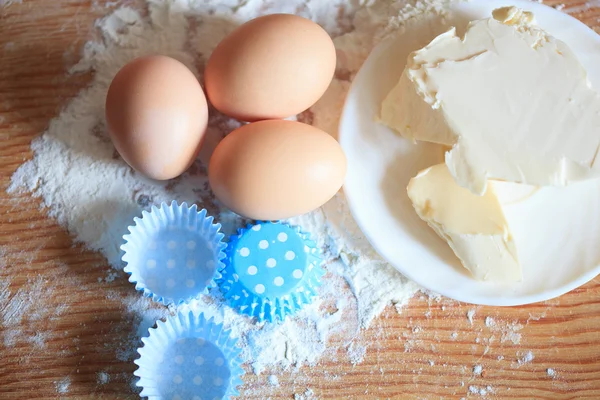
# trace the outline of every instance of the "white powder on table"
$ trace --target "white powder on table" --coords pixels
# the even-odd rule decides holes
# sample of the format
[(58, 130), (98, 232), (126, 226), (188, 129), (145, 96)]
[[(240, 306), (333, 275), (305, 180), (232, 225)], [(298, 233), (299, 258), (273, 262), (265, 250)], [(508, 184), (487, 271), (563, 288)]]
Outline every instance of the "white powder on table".
[[(518, 332), (523, 329), (523, 325), (519, 324), (518, 321), (513, 321), (511, 322), (499, 320), (497, 322), (492, 316), (487, 316), (485, 319), (485, 326), (492, 332), (500, 334), (500, 343), (511, 342), (514, 344), (519, 344), (521, 340), (521, 334)], [(529, 317), (527, 321), (533, 318)], [(538, 319), (543, 317), (542, 314)]]
[(360, 364), (364, 359), (366, 355), (367, 349), (364, 345), (358, 345), (354, 342), (352, 342), (348, 348), (348, 353), (350, 360), (350, 362), (354, 365)]
[(312, 390), (313, 389), (307, 388), (305, 392), (301, 394), (295, 394), (294, 396), (294, 400), (313, 400), (317, 399), (317, 398)]
[(27, 279), (19, 289), (15, 290), (11, 288), (11, 283), (7, 280), (0, 283), (0, 331), (0, 338), (2, 346), (11, 347), (24, 343), (32, 346), (37, 352), (46, 346), (46, 340), (52, 337), (51, 327), (48, 323), (53, 323), (67, 312), (67, 305), (56, 306), (51, 302), (55, 287), (52, 279), (46, 279), (38, 275)]
[(0, 7), (8, 7), (12, 5), (13, 4), (18, 4), (22, 3), (22, 0), (0, 0)]
[(467, 319), (468, 319), (470, 324), (473, 325), (473, 321), (475, 314), (476, 311), (473, 309), (471, 309), (467, 311)]
[(55, 385), (57, 393), (61, 394), (65, 394), (69, 392), (69, 386), (70, 388), (71, 381), (69, 377), (65, 377), (59, 381), (55, 382)]
[(530, 363), (534, 360), (535, 356), (534, 355), (531, 351), (528, 351), (524, 353), (519, 353), (517, 354), (518, 358), (517, 361), (519, 366)]
[(270, 375), (268, 379), (269, 383), (273, 386), (279, 386), (279, 381), (277, 376), (275, 375)]
[(107, 373), (103, 371), (101, 371), (97, 373), (97, 383), (100, 385), (104, 385), (110, 382), (110, 375)]
[(482, 396), (480, 397), (485, 397), (491, 394), (495, 394), (495, 389), (491, 386), (478, 386), (473, 385), (469, 386), (469, 393), (475, 395)]

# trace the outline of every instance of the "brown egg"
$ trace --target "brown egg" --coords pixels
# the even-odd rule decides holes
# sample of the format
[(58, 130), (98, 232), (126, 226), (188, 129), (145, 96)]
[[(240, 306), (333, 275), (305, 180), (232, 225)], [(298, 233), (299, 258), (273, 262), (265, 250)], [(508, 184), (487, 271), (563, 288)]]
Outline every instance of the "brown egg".
[(232, 132), (221, 141), (212, 155), (209, 166), (209, 182), (216, 197), (233, 211), (245, 217), (258, 220), (280, 220), (309, 212), (321, 206), (336, 194), (344, 182), (346, 171), (346, 158), (339, 144), (328, 134), (312, 126), (297, 122), (282, 120), (268, 120), (245, 125)]
[(106, 100), (106, 119), (111, 138), (117, 150), (125, 161), (132, 167), (148, 177), (159, 180), (171, 179), (183, 173), (194, 161), (200, 149), (207, 128), (208, 110), (205, 95), (196, 77), (185, 65), (174, 59), (164, 56), (150, 56), (135, 59), (123, 67), (114, 78), (109, 88)]
[(205, 70), (205, 86), (209, 100), (217, 109), (225, 114), (244, 121), (285, 118), (299, 113), (309, 108), (322, 96), (333, 78), (336, 64), (336, 53), (334, 45), (326, 31), (312, 21), (298, 16), (286, 14), (273, 14), (254, 19), (242, 25), (223, 40), (212, 53)]

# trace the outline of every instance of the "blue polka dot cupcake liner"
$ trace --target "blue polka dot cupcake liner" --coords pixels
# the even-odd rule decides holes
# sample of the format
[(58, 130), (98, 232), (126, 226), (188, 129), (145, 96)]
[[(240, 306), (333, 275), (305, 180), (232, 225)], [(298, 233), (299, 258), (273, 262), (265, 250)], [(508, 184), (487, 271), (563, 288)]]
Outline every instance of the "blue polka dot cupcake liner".
[(220, 231), (221, 225), (213, 222), (213, 217), (208, 216), (205, 209), (198, 211), (196, 204), (190, 207), (185, 203), (178, 205), (175, 201), (170, 204), (162, 203), (159, 207), (153, 206), (150, 212), (144, 211), (141, 218), (134, 218), (134, 225), (129, 227), (129, 233), (123, 236), (125, 243), (120, 247), (124, 252), (122, 259), (127, 264), (124, 271), (130, 274), (129, 281), (135, 284), (135, 288), (155, 301), (168, 305), (187, 302), (207, 292), (209, 288), (216, 287), (216, 279), (220, 277), (219, 271), (224, 267), (223, 262), (226, 245), (223, 240), (224, 235)]
[(231, 337), (230, 331), (224, 330), (222, 325), (214, 323), (213, 319), (206, 320), (203, 314), (196, 315), (191, 312), (173, 315), (164, 321), (158, 321), (156, 328), (150, 328), (148, 337), (142, 338), (143, 346), (137, 350), (140, 357), (134, 361), (138, 368), (133, 374), (139, 378), (136, 385), (142, 389), (140, 396), (153, 400), (203, 400), (228, 399), (239, 394), (237, 388), (242, 382), (243, 371), (240, 356), (241, 349), (236, 345), (237, 339)]
[(225, 266), (217, 282), (225, 298), (234, 309), (241, 313), (256, 318), (260, 321), (284, 321), (286, 316), (294, 314), (312, 301), (317, 294), (317, 289), (321, 284), (321, 279), (325, 272), (320, 266), (321, 258), (315, 242), (310, 239), (310, 235), (295, 227), (279, 222), (262, 222), (255, 225), (250, 225), (245, 229), (239, 230), (238, 235), (231, 237), (227, 248)]

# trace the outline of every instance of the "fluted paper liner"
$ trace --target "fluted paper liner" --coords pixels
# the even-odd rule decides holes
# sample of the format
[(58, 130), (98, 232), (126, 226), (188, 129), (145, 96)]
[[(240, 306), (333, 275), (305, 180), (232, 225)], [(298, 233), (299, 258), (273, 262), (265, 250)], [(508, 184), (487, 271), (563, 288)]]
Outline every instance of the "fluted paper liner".
[(149, 336), (142, 339), (143, 345), (138, 351), (140, 358), (134, 361), (139, 367), (134, 373), (139, 379), (136, 385), (142, 388), (140, 396), (153, 400), (199, 400), (228, 399), (239, 394), (236, 388), (242, 383), (241, 378), (244, 372), (241, 367), (240, 348), (236, 346), (237, 339), (231, 337), (230, 331), (224, 330), (222, 325), (214, 323), (213, 318), (206, 320), (203, 314), (196, 315), (191, 312), (174, 315), (157, 323), (157, 327), (149, 329)]
[(277, 222), (262, 222), (238, 231), (238, 235), (231, 238), (227, 248), (225, 266), (217, 282), (226, 299), (238, 312), (269, 322), (285, 320), (286, 316), (294, 314), (305, 305), (312, 302), (325, 271), (320, 267), (321, 260), (315, 243), (307, 233), (302, 232), (300, 228)]
[(196, 204), (188, 207), (186, 203), (179, 205), (173, 201), (170, 206), (163, 202), (158, 208), (153, 206), (150, 212), (144, 211), (141, 218), (134, 218), (134, 225), (129, 227), (129, 234), (124, 235), (125, 244), (120, 247), (125, 252), (122, 258), (127, 264), (124, 271), (130, 274), (129, 281), (135, 284), (136, 289), (154, 300), (166, 305), (187, 302), (206, 292), (208, 288), (216, 286), (215, 278), (220, 277), (218, 271), (223, 268), (222, 261), (225, 257), (224, 249), (226, 245), (222, 240), (224, 236), (220, 231), (221, 225), (213, 223), (213, 217), (208, 217), (205, 209), (198, 211)]

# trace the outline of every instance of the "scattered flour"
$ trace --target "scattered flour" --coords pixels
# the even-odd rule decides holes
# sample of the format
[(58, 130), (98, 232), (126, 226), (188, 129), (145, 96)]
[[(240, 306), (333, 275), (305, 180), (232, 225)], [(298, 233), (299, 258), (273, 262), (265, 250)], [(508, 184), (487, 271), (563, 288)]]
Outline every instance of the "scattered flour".
[(475, 365), (473, 368), (473, 374), (476, 375), (481, 375), (483, 371), (483, 367), (480, 365)]
[(553, 378), (556, 377), (557, 374), (555, 370), (551, 368), (548, 368), (546, 371), (546, 372), (548, 376)]
[(534, 360), (535, 356), (534, 355), (531, 351), (528, 351), (524, 353), (517, 353), (518, 358), (517, 361), (519, 366), (530, 363)]
[(16, 290), (12, 289), (11, 283), (7, 280), (0, 283), (0, 332), (0, 341), (6, 347), (11, 347), (23, 343), (27, 343), (37, 350), (43, 349), (46, 345), (46, 341), (52, 337), (50, 324), (66, 313), (68, 307), (64, 305), (55, 306), (51, 301), (54, 290), (53, 280), (38, 275), (28, 279), (21, 287)]
[(136, 350), (141, 344), (140, 338), (148, 335), (148, 329), (152, 327), (158, 319), (164, 318), (173, 312), (152, 302), (149, 298), (141, 296), (137, 293), (129, 295), (123, 299), (116, 293), (110, 292), (107, 297), (111, 299), (114, 297), (120, 299), (124, 304), (126, 308), (126, 314), (133, 319), (135, 326), (129, 333), (128, 337), (116, 348), (116, 355), (118, 360), (123, 361), (133, 361), (137, 356)]
[(268, 379), (270, 385), (275, 386), (279, 386), (279, 380), (277, 376), (275, 375), (270, 375)]
[(471, 309), (467, 311), (467, 317), (469, 321), (470, 324), (473, 325), (473, 319), (475, 315), (476, 312), (475, 309)]
[(572, 14), (575, 13), (582, 13), (590, 10), (591, 9), (600, 7), (600, 0), (590, 0), (586, 2), (576, 3), (572, 5), (567, 6), (564, 4), (560, 4), (554, 8), (565, 11)]
[(69, 377), (65, 377), (59, 381), (55, 382), (55, 385), (57, 393), (61, 394), (65, 394), (69, 392), (71, 381)]
[(300, 394), (295, 394), (294, 396), (294, 400), (316, 400), (317, 398), (314, 392), (309, 388), (307, 388), (307, 389), (304, 393)]
[(351, 363), (354, 365), (360, 364), (364, 359), (366, 355), (367, 351), (367, 348), (363, 345), (358, 345), (354, 342), (352, 343), (351, 343), (348, 349), (348, 353)]
[(468, 387), (470, 395), (471, 394), (478, 395), (484, 397), (488, 395), (493, 394), (495, 393), (495, 389), (491, 386), (478, 386), (472, 385)]
[(104, 279), (100, 278), (99, 277), (99, 282), (103, 282), (102, 281), (109, 283), (112, 282), (119, 277), (124, 276), (123, 274), (122, 274), (118, 271), (110, 271)]
[(513, 343), (514, 344), (519, 344), (521, 340), (521, 334), (517, 332), (523, 328), (523, 326), (519, 324), (510, 324), (512, 325), (507, 325), (505, 329), (502, 331), (501, 342), (503, 343), (509, 341)]
[(501, 343), (510, 342), (516, 345), (520, 343), (521, 339), (521, 334), (518, 332), (523, 329), (523, 325), (515, 321), (510, 322), (508, 321), (496, 320), (488, 316), (485, 320), (485, 324), (488, 329), (492, 332), (499, 335)]
[(21, 4), (22, 2), (22, 0), (0, 0), (0, 7), (7, 7), (13, 4)]
[(97, 373), (97, 384), (100, 385), (104, 385), (110, 382), (110, 375), (107, 373), (103, 371), (101, 371)]

